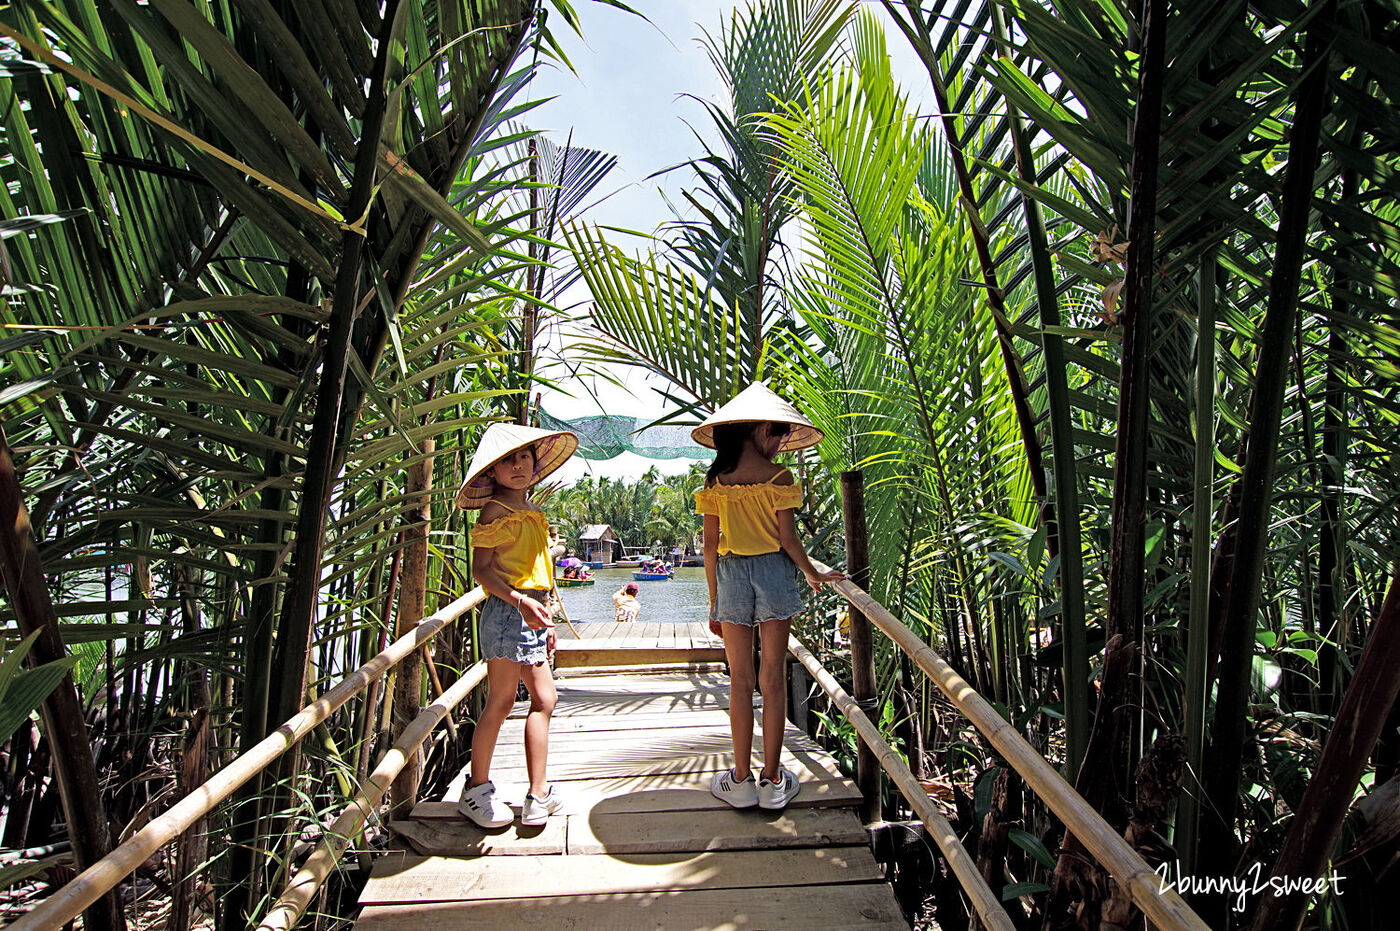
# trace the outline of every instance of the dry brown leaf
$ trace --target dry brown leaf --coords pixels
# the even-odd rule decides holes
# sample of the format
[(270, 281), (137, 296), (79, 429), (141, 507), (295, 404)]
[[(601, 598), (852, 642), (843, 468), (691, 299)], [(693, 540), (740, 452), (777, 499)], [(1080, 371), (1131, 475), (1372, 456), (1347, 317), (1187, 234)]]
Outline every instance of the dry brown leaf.
[(1103, 322), (1111, 326), (1119, 324), (1120, 319), (1117, 313), (1117, 308), (1125, 282), (1125, 278), (1118, 278), (1107, 284), (1101, 294), (1104, 309), (1099, 315)]
[(1089, 246), (1095, 262), (1102, 264), (1113, 263), (1122, 264), (1125, 260), (1128, 242), (1115, 241), (1120, 233), (1118, 227), (1115, 223), (1111, 228), (1096, 235)]

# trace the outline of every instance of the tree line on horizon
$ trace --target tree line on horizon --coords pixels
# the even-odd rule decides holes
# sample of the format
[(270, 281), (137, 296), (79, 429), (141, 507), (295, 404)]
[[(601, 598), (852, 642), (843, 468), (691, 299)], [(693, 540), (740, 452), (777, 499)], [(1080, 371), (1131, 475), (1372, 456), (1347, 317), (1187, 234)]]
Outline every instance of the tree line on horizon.
[(570, 486), (554, 490), (544, 498), (543, 506), (550, 521), (557, 529), (569, 548), (579, 552), (579, 536), (587, 525), (609, 525), (629, 551), (644, 547), (649, 550), (659, 541), (663, 550), (669, 553), (675, 546), (695, 548), (702, 521), (694, 511), (693, 492), (703, 484), (706, 465), (695, 463), (685, 473), (663, 476), (655, 465), (632, 481), (588, 474)]

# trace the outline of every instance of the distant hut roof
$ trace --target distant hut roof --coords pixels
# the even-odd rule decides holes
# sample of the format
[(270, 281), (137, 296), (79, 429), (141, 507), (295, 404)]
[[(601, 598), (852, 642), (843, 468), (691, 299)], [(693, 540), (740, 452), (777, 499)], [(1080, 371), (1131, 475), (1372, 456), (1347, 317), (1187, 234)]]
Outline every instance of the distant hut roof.
[(603, 524), (587, 525), (579, 535), (579, 540), (603, 540), (608, 539), (615, 540), (619, 539), (616, 533), (609, 525)]

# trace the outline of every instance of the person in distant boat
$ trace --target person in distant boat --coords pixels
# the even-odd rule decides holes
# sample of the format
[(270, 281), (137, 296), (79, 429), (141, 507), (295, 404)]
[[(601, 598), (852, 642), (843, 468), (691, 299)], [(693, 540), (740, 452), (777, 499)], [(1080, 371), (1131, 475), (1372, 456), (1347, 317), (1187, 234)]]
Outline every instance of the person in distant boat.
[(639, 587), (635, 582), (629, 582), (612, 595), (615, 606), (614, 622), (634, 622), (639, 615), (641, 606), (637, 598)]
[[(710, 599), (710, 629), (723, 638), (730, 671), (730, 724), (735, 759), (733, 768), (713, 775), (711, 793), (735, 808), (759, 807), (772, 810), (783, 809), (800, 791), (795, 773), (779, 766), (786, 714), (785, 662), (792, 618), (805, 607), (796, 579), (799, 569), (813, 589), (845, 577), (839, 570), (817, 570), (797, 536), (794, 515), (803, 493), (788, 470), (772, 461), (778, 454), (817, 445), (824, 435), (794, 407), (761, 383), (754, 383), (692, 430), (694, 441), (717, 451), (703, 488), (695, 492), (696, 512), (703, 516), (704, 564)], [(750, 767), (754, 725), (753, 696), (755, 681), (752, 658), (755, 627), (761, 640), (761, 660), (757, 681), (763, 696), (763, 767), (756, 782)]]
[(555, 646), (552, 557), (545, 514), (528, 496), (532, 487), (563, 464), (576, 451), (579, 441), (573, 433), (497, 423), (485, 430), (455, 501), (458, 508), (481, 511), (471, 534), (473, 577), (488, 595), (477, 622), (477, 639), (487, 668), (488, 696), (472, 737), (470, 776), (458, 806), (459, 812), (483, 828), (501, 827), (514, 821), (513, 809), (498, 796), (489, 775), (497, 738), (516, 698), (518, 684), (523, 681), (531, 698), (524, 728), (528, 790), (523, 802), (521, 824), (538, 826), (564, 807), (560, 795), (546, 780), (549, 723), (558, 697), (547, 661)]

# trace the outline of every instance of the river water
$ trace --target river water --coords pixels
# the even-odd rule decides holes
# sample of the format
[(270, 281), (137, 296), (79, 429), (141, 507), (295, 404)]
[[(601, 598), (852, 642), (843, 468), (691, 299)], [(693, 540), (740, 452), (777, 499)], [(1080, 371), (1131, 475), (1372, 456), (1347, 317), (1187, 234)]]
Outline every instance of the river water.
[[(668, 581), (639, 581), (638, 600), (642, 608), (637, 620), (642, 623), (680, 623), (703, 622), (708, 621), (708, 594), (703, 567), (681, 567)], [(632, 569), (593, 569), (595, 584), (590, 586), (561, 588), (560, 592), (569, 620), (576, 622), (612, 621), (614, 610), (612, 596), (621, 587), (632, 580)]]

